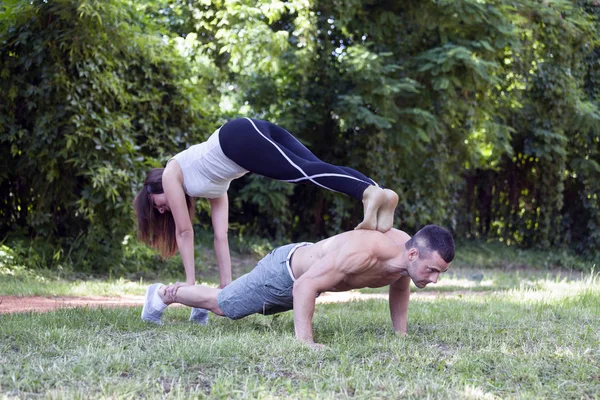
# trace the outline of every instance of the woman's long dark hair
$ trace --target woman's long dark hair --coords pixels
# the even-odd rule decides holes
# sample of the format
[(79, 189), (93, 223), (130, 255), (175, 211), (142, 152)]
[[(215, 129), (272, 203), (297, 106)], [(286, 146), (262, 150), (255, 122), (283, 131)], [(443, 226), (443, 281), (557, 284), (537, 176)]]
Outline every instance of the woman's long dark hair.
[[(138, 238), (143, 242), (151, 246), (159, 251), (163, 258), (169, 257), (175, 254), (178, 249), (176, 239), (176, 226), (172, 215), (170, 211), (166, 211), (161, 214), (154, 206), (151, 195), (164, 193), (162, 182), (162, 174), (165, 168), (155, 168), (148, 172), (143, 186), (134, 199), (134, 208), (137, 216), (138, 230)], [(186, 199), (190, 220), (193, 221), (194, 213), (194, 202), (192, 198), (186, 194)]]

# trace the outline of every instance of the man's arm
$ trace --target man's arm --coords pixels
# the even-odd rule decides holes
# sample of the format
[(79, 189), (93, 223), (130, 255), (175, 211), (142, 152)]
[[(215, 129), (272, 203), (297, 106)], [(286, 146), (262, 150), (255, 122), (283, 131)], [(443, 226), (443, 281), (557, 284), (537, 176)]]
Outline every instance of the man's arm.
[(389, 303), (390, 313), (394, 329), (403, 335), (407, 334), (407, 320), (408, 308), (410, 297), (410, 284), (411, 280), (408, 276), (404, 276), (392, 283), (389, 289)]
[(349, 240), (336, 251), (331, 251), (317, 262), (293, 284), (294, 324), (297, 339), (314, 345), (312, 322), (317, 294), (329, 290), (344, 279), (350, 271), (354, 271), (358, 268), (367, 265), (371, 259), (370, 251), (368, 246), (358, 246)]
[(312, 320), (314, 313), (316, 298), (319, 293), (323, 292), (332, 287), (343, 279), (344, 274), (334, 269), (335, 261), (333, 256), (328, 256), (326, 260), (321, 260), (320, 265), (316, 265), (310, 270), (302, 276), (294, 283), (293, 292), (294, 323), (296, 338), (302, 341), (310, 344), (314, 344), (312, 325)]

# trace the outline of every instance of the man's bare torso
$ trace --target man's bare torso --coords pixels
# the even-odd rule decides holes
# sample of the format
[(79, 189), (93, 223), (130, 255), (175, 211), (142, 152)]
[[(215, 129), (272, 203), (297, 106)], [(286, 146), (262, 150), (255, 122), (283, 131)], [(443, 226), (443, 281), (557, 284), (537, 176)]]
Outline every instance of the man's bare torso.
[[(341, 265), (352, 257), (365, 257), (360, 267), (349, 270), (341, 268), (344, 278), (328, 291), (345, 291), (358, 288), (386, 286), (406, 275), (405, 265), (402, 265), (402, 256), (405, 248), (404, 244), (410, 239), (409, 235), (394, 228), (384, 234), (376, 231), (359, 230), (347, 232), (325, 239), (314, 244), (298, 248), (293, 256), (291, 264), (295, 278), (298, 279), (312, 267), (325, 260), (336, 257)], [(349, 245), (344, 247), (352, 251), (340, 251), (343, 245)]]

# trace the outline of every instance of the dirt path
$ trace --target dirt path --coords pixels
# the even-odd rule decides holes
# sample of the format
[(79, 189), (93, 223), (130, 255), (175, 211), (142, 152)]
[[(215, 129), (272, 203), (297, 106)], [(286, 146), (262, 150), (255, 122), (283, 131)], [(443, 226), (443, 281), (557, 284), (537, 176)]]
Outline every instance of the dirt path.
[(61, 308), (86, 307), (113, 307), (136, 306), (143, 304), (143, 296), (133, 296), (111, 297), (96, 296), (84, 297), (52, 297), (30, 296), (0, 296), (0, 314), (5, 313), (27, 312), (31, 311), (40, 312), (46, 312)]
[[(139, 306), (143, 305), (144, 296), (135, 296), (110, 297), (97, 296), (75, 297), (66, 296), (54, 297), (30, 296), (0, 296), (0, 314), (27, 312), (45, 312), (63, 308), (86, 307), (96, 308), (99, 307), (120, 307)], [(388, 294), (367, 294), (356, 292), (341, 292), (339, 293), (323, 293), (317, 300), (317, 304), (324, 303), (359, 301), (373, 299), (388, 299)], [(432, 292), (418, 292), (411, 295), (412, 298), (430, 298), (434, 297), (449, 298), (455, 298), (466, 293), (452, 292), (446, 292), (442, 293)]]

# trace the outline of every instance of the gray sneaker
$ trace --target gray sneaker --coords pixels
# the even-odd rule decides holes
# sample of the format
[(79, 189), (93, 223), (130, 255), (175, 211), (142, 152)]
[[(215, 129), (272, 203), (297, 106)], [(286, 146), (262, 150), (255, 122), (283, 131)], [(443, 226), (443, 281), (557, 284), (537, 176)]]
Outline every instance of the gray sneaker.
[(208, 310), (199, 308), (192, 308), (192, 309), (189, 320), (190, 321), (194, 322), (200, 325), (207, 325), (208, 323)]
[(164, 284), (161, 283), (156, 283), (149, 286), (146, 292), (145, 301), (141, 316), (143, 321), (154, 323), (160, 325), (164, 324), (162, 323), (161, 318), (163, 311), (157, 310), (152, 307), (152, 299), (157, 290)]

